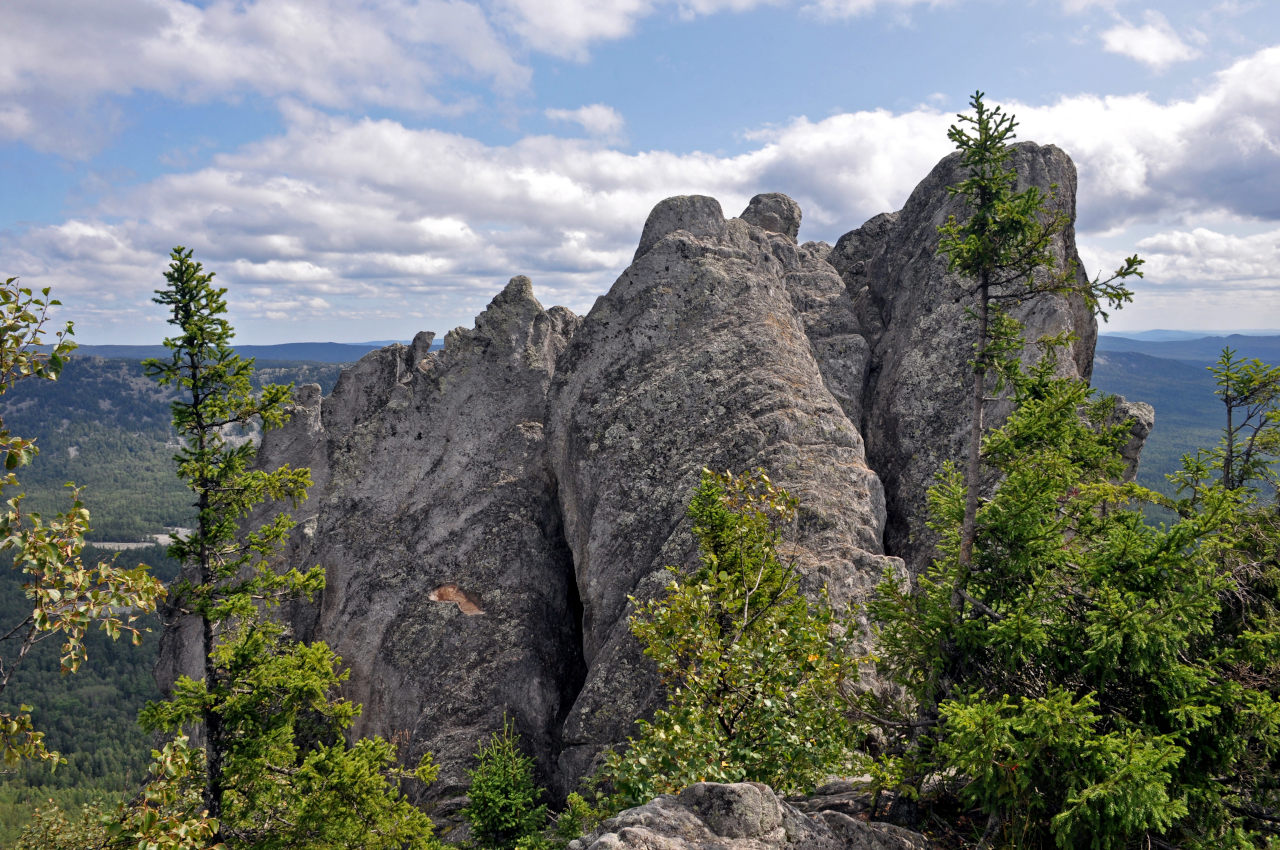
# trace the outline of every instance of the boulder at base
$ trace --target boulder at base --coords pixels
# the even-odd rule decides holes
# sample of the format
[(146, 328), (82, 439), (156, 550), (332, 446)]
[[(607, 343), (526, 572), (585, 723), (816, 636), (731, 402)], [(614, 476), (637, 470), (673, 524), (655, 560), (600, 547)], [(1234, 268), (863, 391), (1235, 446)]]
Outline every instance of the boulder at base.
[(838, 811), (803, 813), (778, 797), (768, 786), (756, 783), (696, 783), (675, 796), (664, 795), (647, 804), (627, 810), (604, 822), (597, 830), (569, 844), (569, 850), (744, 850), (782, 850), (788, 848), (811, 850), (927, 850), (929, 843), (922, 835), (888, 824), (863, 822)]

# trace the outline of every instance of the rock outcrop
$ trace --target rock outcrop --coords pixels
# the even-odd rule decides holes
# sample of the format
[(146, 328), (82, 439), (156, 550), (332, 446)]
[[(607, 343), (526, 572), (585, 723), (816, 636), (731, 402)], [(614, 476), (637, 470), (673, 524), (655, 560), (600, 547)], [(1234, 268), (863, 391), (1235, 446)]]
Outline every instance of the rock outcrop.
[[(963, 459), (970, 429), (971, 380), (968, 369), (973, 357), (973, 323), (965, 314), (974, 301), (963, 296), (962, 282), (947, 272), (946, 259), (937, 255), (938, 229), (951, 215), (964, 219), (964, 200), (945, 191), (964, 177), (959, 153), (944, 158), (912, 193), (902, 211), (877, 216), (840, 239), (828, 258), (848, 287), (836, 310), (855, 316), (869, 348), (870, 367), (859, 411), (861, 429), (867, 441), (868, 462), (884, 484), (889, 513), (884, 547), (919, 570), (935, 542), (925, 524), (927, 490), (943, 461)], [(1027, 340), (1070, 330), (1077, 338), (1059, 357), (1059, 372), (1090, 379), (1097, 324), (1081, 296), (1041, 295), (1010, 311), (1024, 325)], [(1012, 147), (1012, 163), (1020, 174), (1019, 190), (1032, 183), (1046, 190), (1056, 187), (1050, 206), (1074, 219), (1076, 175), (1073, 163), (1061, 149), (1027, 142)], [(1073, 264), (1078, 283), (1085, 283), (1071, 227), (1051, 248), (1060, 269)], [(988, 410), (989, 421), (999, 423), (1009, 410), (994, 404)], [(1036, 357), (1035, 347), (1028, 347), (1027, 358)]]
[(625, 811), (608, 820), (590, 834), (570, 843), (569, 850), (655, 850), (783, 850), (787, 848), (810, 850), (927, 850), (929, 844), (923, 836), (896, 826), (859, 820), (839, 811), (820, 809), (807, 814), (778, 798), (768, 786), (752, 783), (727, 784), (699, 783), (688, 787), (676, 796), (664, 795), (647, 804)]
[(771, 195), (766, 201), (793, 214), (793, 221), (760, 217), (783, 232), (767, 230), (745, 220), (763, 204), (758, 197), (743, 219), (725, 220), (716, 201), (702, 197), (676, 197), (660, 203), (649, 217), (636, 259), (587, 316), (557, 364), (548, 413), (549, 448), (582, 603), (586, 684), (565, 724), (562, 776), (578, 777), (603, 746), (623, 739), (633, 720), (652, 704), (652, 680), (627, 627), (628, 595), (651, 596), (665, 584), (664, 564), (690, 564), (697, 553), (683, 514), (703, 467), (738, 470), (761, 467), (801, 499), (804, 511), (797, 530), (797, 561), (811, 589), (827, 586), (835, 605), (860, 600), (893, 562), (883, 557), (880, 542), (885, 516), (881, 484), (866, 464), (861, 435), (826, 385), (806, 333), (805, 315), (793, 304), (791, 289), (802, 284), (812, 289), (841, 290), (841, 280), (815, 250), (798, 247), (789, 234), (799, 222), (794, 201)]
[(289, 563), (324, 565), (328, 582), (318, 606), (293, 611), (294, 626), (305, 636), (327, 640), (352, 671), (346, 694), (365, 707), (354, 731), (407, 741), (411, 758), (429, 750), (443, 767), (435, 794), (448, 797), (465, 788), (465, 769), (477, 744), (510, 713), (520, 734), (540, 756), (543, 775), (551, 775), (562, 723), (584, 676), (580, 622), (571, 554), (564, 541), (555, 481), (546, 462), (544, 415), (554, 363), (579, 322), (569, 311), (538, 305), (527, 278), (516, 276), (477, 319), (475, 329), (450, 332), (441, 351), (430, 352), (430, 335), (370, 354), (343, 375), (331, 396), (322, 400), (304, 393), (289, 426), (267, 436), (260, 463), (309, 465), (315, 482), (309, 499), (295, 515), (301, 527), (290, 542)]
[[(304, 389), (291, 423), (263, 440), (261, 463), (309, 466), (316, 482), (290, 543), (289, 563), (324, 566), (329, 579), (321, 601), (289, 612), (298, 634), (328, 641), (351, 669), (349, 696), (365, 706), (357, 730), (406, 740), (410, 758), (431, 750), (443, 770), (429, 797), (456, 801), (476, 745), (508, 715), (537, 759), (539, 778), (563, 794), (661, 698), (651, 669), (626, 627), (632, 600), (660, 592), (668, 564), (691, 565), (697, 552), (684, 511), (702, 468), (742, 470), (760, 466), (802, 500), (794, 547), (806, 590), (827, 588), (835, 605), (863, 600), (885, 571), (924, 557), (923, 496), (941, 460), (961, 456), (967, 430), (965, 366), (971, 351), (960, 290), (935, 254), (938, 224), (959, 208), (945, 188), (959, 173), (949, 157), (917, 188), (903, 211), (876, 217), (835, 245), (796, 242), (801, 210), (785, 195), (757, 195), (739, 218), (726, 219), (712, 198), (691, 196), (663, 200), (648, 218), (633, 262), (582, 320), (561, 308), (542, 309), (525, 277), (515, 277), (468, 329), (450, 331), (440, 352), (430, 352), (430, 335), (372, 353), (346, 372), (329, 398)], [(709, 815), (696, 791), (652, 805), (683, 808), (691, 842), (700, 846), (776, 846), (915, 846), (849, 842), (854, 827), (826, 813), (816, 819), (793, 812), (757, 788), (772, 827), (738, 837)], [(1079, 339), (1061, 362), (1062, 371), (1088, 377), (1096, 331), (1091, 315), (1078, 300), (1042, 296), (1018, 312), (1032, 334), (1073, 330)], [(1023, 179), (1058, 186), (1057, 203), (1072, 211), (1075, 185), (1071, 162), (1057, 148), (1021, 145), (1015, 159)], [(642, 813), (586, 846), (621, 846), (627, 829), (649, 828)], [(185, 664), (177, 631), (165, 643), (168, 675)], [(1076, 259), (1070, 231), (1056, 248), (1064, 261)]]

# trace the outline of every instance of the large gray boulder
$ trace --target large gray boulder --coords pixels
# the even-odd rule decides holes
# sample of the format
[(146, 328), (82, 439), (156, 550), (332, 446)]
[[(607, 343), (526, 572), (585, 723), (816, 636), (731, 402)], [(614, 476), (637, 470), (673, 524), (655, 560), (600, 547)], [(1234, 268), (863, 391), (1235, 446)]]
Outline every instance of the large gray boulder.
[(841, 812), (826, 810), (804, 813), (777, 797), (769, 787), (754, 783), (723, 784), (696, 783), (675, 796), (664, 795), (647, 804), (627, 810), (601, 824), (594, 832), (570, 843), (569, 850), (773, 850), (926, 850), (930, 845), (922, 835), (889, 824), (864, 822)]

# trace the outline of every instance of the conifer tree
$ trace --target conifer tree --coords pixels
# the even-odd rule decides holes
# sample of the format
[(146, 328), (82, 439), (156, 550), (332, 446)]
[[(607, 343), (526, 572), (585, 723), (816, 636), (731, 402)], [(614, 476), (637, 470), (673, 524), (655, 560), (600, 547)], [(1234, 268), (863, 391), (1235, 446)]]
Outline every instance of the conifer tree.
[[(1176, 503), (1122, 480), (1126, 423), (1115, 424), (1111, 400), (1095, 397), (1082, 381), (1055, 376), (1055, 351), (1067, 338), (1042, 340), (1043, 358), (1030, 370), (1021, 365), (1022, 329), (1004, 308), (1041, 292), (1075, 293), (1094, 309), (1130, 300), (1121, 280), (1139, 273), (1140, 260), (1131, 256), (1112, 278), (1077, 288), (1074, 269), (1055, 270), (1049, 247), (1066, 220), (1046, 212), (1045, 196), (1033, 187), (1020, 193), (1008, 162), (1014, 119), (985, 105), (980, 91), (951, 133), (970, 175), (951, 191), (969, 200), (969, 219), (945, 223), (939, 248), (975, 300), (976, 333), (971, 442), (964, 467), (945, 467), (930, 494), (931, 526), (942, 536), (936, 559), (914, 585), (887, 578), (871, 606), (882, 673), (902, 686), (905, 699), (865, 695), (858, 712), (882, 725), (886, 746), (872, 772), (881, 785), (895, 792), (891, 815), (910, 820), (917, 800), (933, 806), (951, 798), (986, 818), (969, 838), (982, 847), (1259, 847), (1274, 824), (1280, 717), (1276, 680), (1280, 658), (1275, 557), (1280, 538), (1263, 531), (1246, 482), (1257, 479), (1272, 449), (1277, 376), (1259, 364), (1241, 364), (1226, 354), (1214, 370), (1229, 422), (1220, 448), (1186, 461), (1179, 479), (1187, 495)], [(985, 432), (984, 407), (991, 392), (1008, 391), (1015, 409), (1001, 428)], [(1139, 509), (1146, 502), (1176, 507), (1180, 521), (1161, 529), (1146, 524)], [(990, 498), (980, 499), (979, 480), (997, 481)]]
[[(883, 584), (870, 612), (879, 626), (881, 669), (911, 696), (906, 702), (866, 699), (890, 742), (876, 772), (900, 799), (953, 797), (986, 816), (980, 846), (1121, 848), (1127, 846), (1260, 847), (1276, 813), (1275, 771), (1280, 744), (1280, 622), (1276, 615), (1276, 535), (1248, 534), (1251, 501), (1205, 474), (1183, 475), (1192, 492), (1177, 504), (1121, 478), (1126, 427), (1112, 424), (1112, 401), (1095, 397), (1081, 381), (1055, 377), (1050, 356), (1029, 372), (1007, 363), (1016, 406), (1006, 423), (984, 439), (983, 458), (1001, 482), (980, 510), (970, 564), (960, 558), (965, 495), (964, 476), (954, 467), (945, 470), (930, 495), (933, 527), (943, 535), (938, 557), (913, 588), (892, 579)], [(1147, 525), (1139, 508), (1146, 502), (1176, 507), (1181, 519), (1168, 528)], [(966, 600), (962, 610), (952, 605), (957, 592)]]
[[(170, 551), (185, 567), (173, 593), (176, 613), (200, 620), (201, 677), (180, 677), (167, 700), (150, 705), (141, 716), (145, 726), (171, 732), (194, 727), (203, 740), (203, 758), (180, 753), (185, 765), (201, 764), (200, 816), (212, 829), (211, 841), (233, 848), (414, 848), (432, 846), (431, 821), (404, 798), (398, 786), (403, 779), (431, 780), (436, 770), (427, 757), (411, 771), (398, 768), (395, 747), (379, 737), (348, 743), (344, 736), (360, 708), (337, 695), (343, 678), (338, 659), (324, 643), (298, 644), (269, 612), (282, 600), (312, 595), (323, 586), (323, 570), (281, 569), (275, 558), (293, 522), (284, 510), (256, 529), (244, 527), (249, 511), (264, 502), (299, 503), (310, 481), (307, 469), (254, 469), (254, 446), (248, 428), (273, 429), (285, 421), (291, 388), (272, 385), (255, 394), (251, 385), (253, 362), (234, 354), (224, 295), (186, 248), (174, 249), (165, 287), (154, 300), (169, 308), (178, 333), (165, 341), (171, 357), (147, 362), (147, 370), (162, 383), (179, 387), (183, 396), (173, 404), (174, 425), (185, 442), (177, 458), (179, 475), (192, 491), (197, 512), (195, 528), (175, 538)], [(150, 821), (134, 809), (115, 833), (146, 839)], [(167, 804), (192, 800), (179, 794)]]
[(947, 134), (958, 150), (967, 176), (947, 191), (966, 200), (969, 215), (962, 221), (953, 216), (940, 228), (939, 253), (948, 257), (948, 270), (959, 276), (966, 295), (973, 299), (972, 315), (977, 324), (972, 365), (971, 428), (964, 470), (966, 494), (960, 553), (961, 563), (970, 563), (980, 492), (981, 463), (980, 452), (989, 392), (1003, 389), (1007, 356), (1021, 346), (1020, 328), (1008, 318), (1008, 309), (1036, 296), (1051, 293), (1080, 296), (1094, 313), (1106, 317), (1102, 304), (1119, 307), (1133, 296), (1121, 282), (1129, 276), (1140, 276), (1141, 259), (1132, 256), (1108, 279), (1078, 284), (1075, 267), (1057, 268), (1053, 252), (1054, 243), (1070, 222), (1065, 212), (1051, 210), (1054, 186), (1048, 195), (1034, 185), (1017, 192), (1018, 175), (1010, 162), (1012, 154), (1008, 144), (1015, 138), (1016, 119), (998, 107), (988, 108), (980, 90), (969, 99), (973, 114), (959, 114)]
[(1218, 473), (1222, 487), (1232, 491), (1250, 487), (1263, 479), (1270, 478), (1275, 457), (1280, 453), (1280, 367), (1270, 366), (1254, 358), (1238, 358), (1235, 351), (1227, 346), (1210, 369), (1215, 379), (1215, 393), (1223, 403), (1225, 421), (1221, 442), (1210, 454), (1212, 464)]
[(826, 776), (848, 770), (855, 738), (840, 697), (840, 686), (857, 674), (844, 626), (824, 599), (813, 603), (798, 592), (799, 576), (784, 547), (786, 530), (793, 529), (799, 501), (773, 484), (763, 471), (739, 475), (705, 472), (687, 510), (701, 550), (701, 565), (689, 574), (670, 566), (671, 580), (663, 596), (638, 605), (629, 625), (659, 670), (669, 701), (650, 719), (637, 722), (638, 733), (624, 752), (610, 753), (602, 774), (627, 804), (638, 804), (698, 781), (766, 783), (787, 794), (810, 790)]
[(467, 792), (468, 802), (461, 812), (470, 825), (474, 842), (483, 850), (511, 850), (530, 843), (539, 844), (539, 833), (547, 824), (547, 805), (538, 802), (543, 793), (534, 781), (534, 760), (521, 751), (519, 737), (511, 720), (504, 717), (502, 733), (494, 732), (486, 742), (482, 742), (476, 753), (477, 766), (467, 771), (470, 781)]
[(308, 471), (284, 467), (271, 471), (250, 470), (254, 447), (250, 440), (230, 440), (233, 430), (258, 425), (267, 430), (284, 422), (290, 389), (274, 384), (256, 396), (251, 385), (253, 361), (240, 358), (231, 347), (232, 329), (225, 317), (225, 290), (215, 289), (190, 250), (176, 248), (165, 276), (169, 287), (158, 291), (155, 301), (171, 309), (170, 321), (181, 333), (164, 341), (172, 356), (166, 361), (151, 359), (144, 364), (148, 374), (163, 385), (174, 385), (183, 395), (172, 404), (173, 424), (184, 443), (177, 457), (178, 473), (195, 496), (196, 525), (190, 534), (175, 534), (169, 553), (186, 568), (174, 591), (174, 610), (200, 618), (199, 655), (205, 662), (199, 689), (193, 679), (179, 683), (172, 706), (189, 704), (204, 737), (204, 804), (211, 819), (221, 821), (226, 793), (226, 763), (232, 741), (223, 708), (231, 693), (231, 671), (221, 651), (238, 640), (258, 640), (257, 606), (291, 594), (313, 594), (323, 579), (322, 573), (277, 572), (265, 559), (290, 529), (288, 514), (280, 513), (270, 525), (241, 537), (238, 523), (263, 499), (300, 502), (310, 482)]

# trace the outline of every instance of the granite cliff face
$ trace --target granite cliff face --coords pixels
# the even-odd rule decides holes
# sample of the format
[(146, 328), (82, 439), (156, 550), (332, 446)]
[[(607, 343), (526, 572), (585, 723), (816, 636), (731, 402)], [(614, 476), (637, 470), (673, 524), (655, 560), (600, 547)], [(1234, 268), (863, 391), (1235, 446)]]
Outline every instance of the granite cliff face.
[[(742, 218), (726, 221), (716, 200), (703, 197), (676, 197), (660, 203), (648, 218), (635, 260), (587, 316), (557, 364), (548, 405), (549, 450), (583, 607), (583, 644), (588, 676), (565, 725), (560, 776), (571, 779), (584, 771), (602, 746), (623, 739), (632, 721), (652, 703), (652, 684), (627, 627), (628, 595), (648, 596), (662, 589), (664, 564), (691, 564), (696, 552), (683, 512), (703, 467), (737, 470), (761, 466), (802, 500), (799, 562), (812, 588), (826, 584), (836, 605), (860, 598), (894, 561), (883, 556), (880, 542), (885, 516), (881, 485), (866, 463), (861, 435), (826, 385), (807, 336), (805, 314), (793, 305), (792, 289), (838, 291), (842, 284), (817, 247), (798, 247), (791, 236), (800, 222), (793, 203), (777, 195), (755, 199)], [(758, 214), (764, 207), (789, 205), (790, 221)], [(758, 220), (783, 230), (779, 233), (751, 223)]]
[[(663, 200), (648, 218), (633, 262), (584, 319), (535, 301), (528, 279), (515, 277), (468, 329), (449, 332), (442, 351), (429, 352), (430, 335), (373, 353), (346, 372), (329, 398), (304, 389), (290, 425), (266, 436), (260, 462), (311, 467), (315, 484), (290, 545), (290, 563), (325, 566), (329, 581), (321, 600), (289, 614), (299, 634), (328, 641), (351, 668), (350, 696), (365, 705), (358, 730), (408, 740), (410, 756), (433, 751), (443, 774), (428, 796), (442, 802), (457, 798), (477, 742), (509, 715), (537, 758), (541, 778), (562, 794), (660, 698), (651, 672), (626, 626), (632, 602), (661, 591), (665, 564), (691, 565), (697, 551), (683, 512), (702, 468), (742, 470), (759, 466), (801, 499), (799, 561), (807, 590), (827, 587), (835, 604), (863, 600), (885, 570), (909, 570), (927, 555), (922, 506), (925, 491), (942, 459), (961, 457), (967, 428), (964, 371), (972, 349), (959, 290), (935, 255), (937, 226), (958, 207), (945, 188), (959, 177), (955, 158), (947, 158), (921, 183), (901, 212), (876, 217), (832, 246), (796, 242), (801, 210), (785, 195), (758, 195), (739, 218), (726, 219), (714, 198), (691, 196)], [(1020, 311), (1032, 334), (1073, 330), (1080, 339), (1059, 364), (1064, 372), (1088, 377), (1097, 327), (1082, 302), (1044, 296)], [(1018, 145), (1016, 163), (1024, 180), (1058, 187), (1058, 204), (1074, 211), (1074, 168), (1058, 148)], [(180, 633), (166, 641), (167, 670), (182, 668)], [(1064, 261), (1077, 258), (1070, 231), (1056, 248)]]
[(291, 619), (302, 636), (327, 640), (351, 668), (348, 695), (365, 706), (354, 732), (408, 740), (411, 757), (433, 751), (443, 768), (439, 790), (449, 795), (466, 784), (463, 770), (474, 747), (510, 713), (550, 775), (562, 723), (584, 676), (579, 607), (570, 550), (565, 544), (555, 478), (549, 466), (544, 429), (546, 398), (556, 360), (580, 321), (563, 308), (543, 309), (533, 297), (529, 279), (517, 276), (490, 304), (471, 330), (453, 330), (441, 351), (429, 352), (431, 335), (373, 353), (345, 372), (329, 398), (304, 393), (288, 427), (269, 435), (260, 452), (260, 464), (310, 465), (314, 482), (309, 500), (294, 515), (300, 527), (290, 543), (289, 563), (324, 564), (328, 582), (318, 606), (297, 606)]
[[(870, 351), (870, 365), (859, 407), (848, 412), (859, 421), (867, 442), (868, 462), (884, 484), (889, 513), (884, 546), (918, 570), (927, 562), (934, 540), (925, 523), (927, 486), (944, 461), (963, 459), (968, 438), (973, 329), (965, 314), (971, 301), (960, 298), (960, 283), (946, 271), (946, 259), (937, 255), (938, 229), (950, 216), (965, 218), (964, 200), (945, 191), (964, 177), (959, 153), (944, 158), (912, 193), (902, 211), (880, 215), (840, 239), (828, 257), (847, 285), (836, 309), (854, 317)], [(1082, 298), (1044, 294), (1012, 310), (1030, 341), (1069, 329), (1077, 338), (1059, 357), (1059, 373), (1089, 380), (1098, 327)], [(1075, 221), (1076, 171), (1070, 159), (1059, 147), (1022, 143), (1012, 147), (1012, 163), (1019, 173), (1019, 190), (1033, 184), (1054, 191), (1050, 206)], [(1068, 228), (1052, 249), (1059, 269), (1074, 265), (1078, 284), (1087, 282), (1076, 249), (1073, 228)], [(1124, 418), (1134, 418), (1135, 441), (1131, 461), (1136, 472), (1137, 452), (1155, 420), (1149, 405), (1123, 405)], [(999, 422), (1008, 414), (1008, 406), (994, 405), (988, 410), (989, 422)], [(1027, 361), (1039, 355), (1032, 346), (1025, 354)]]

